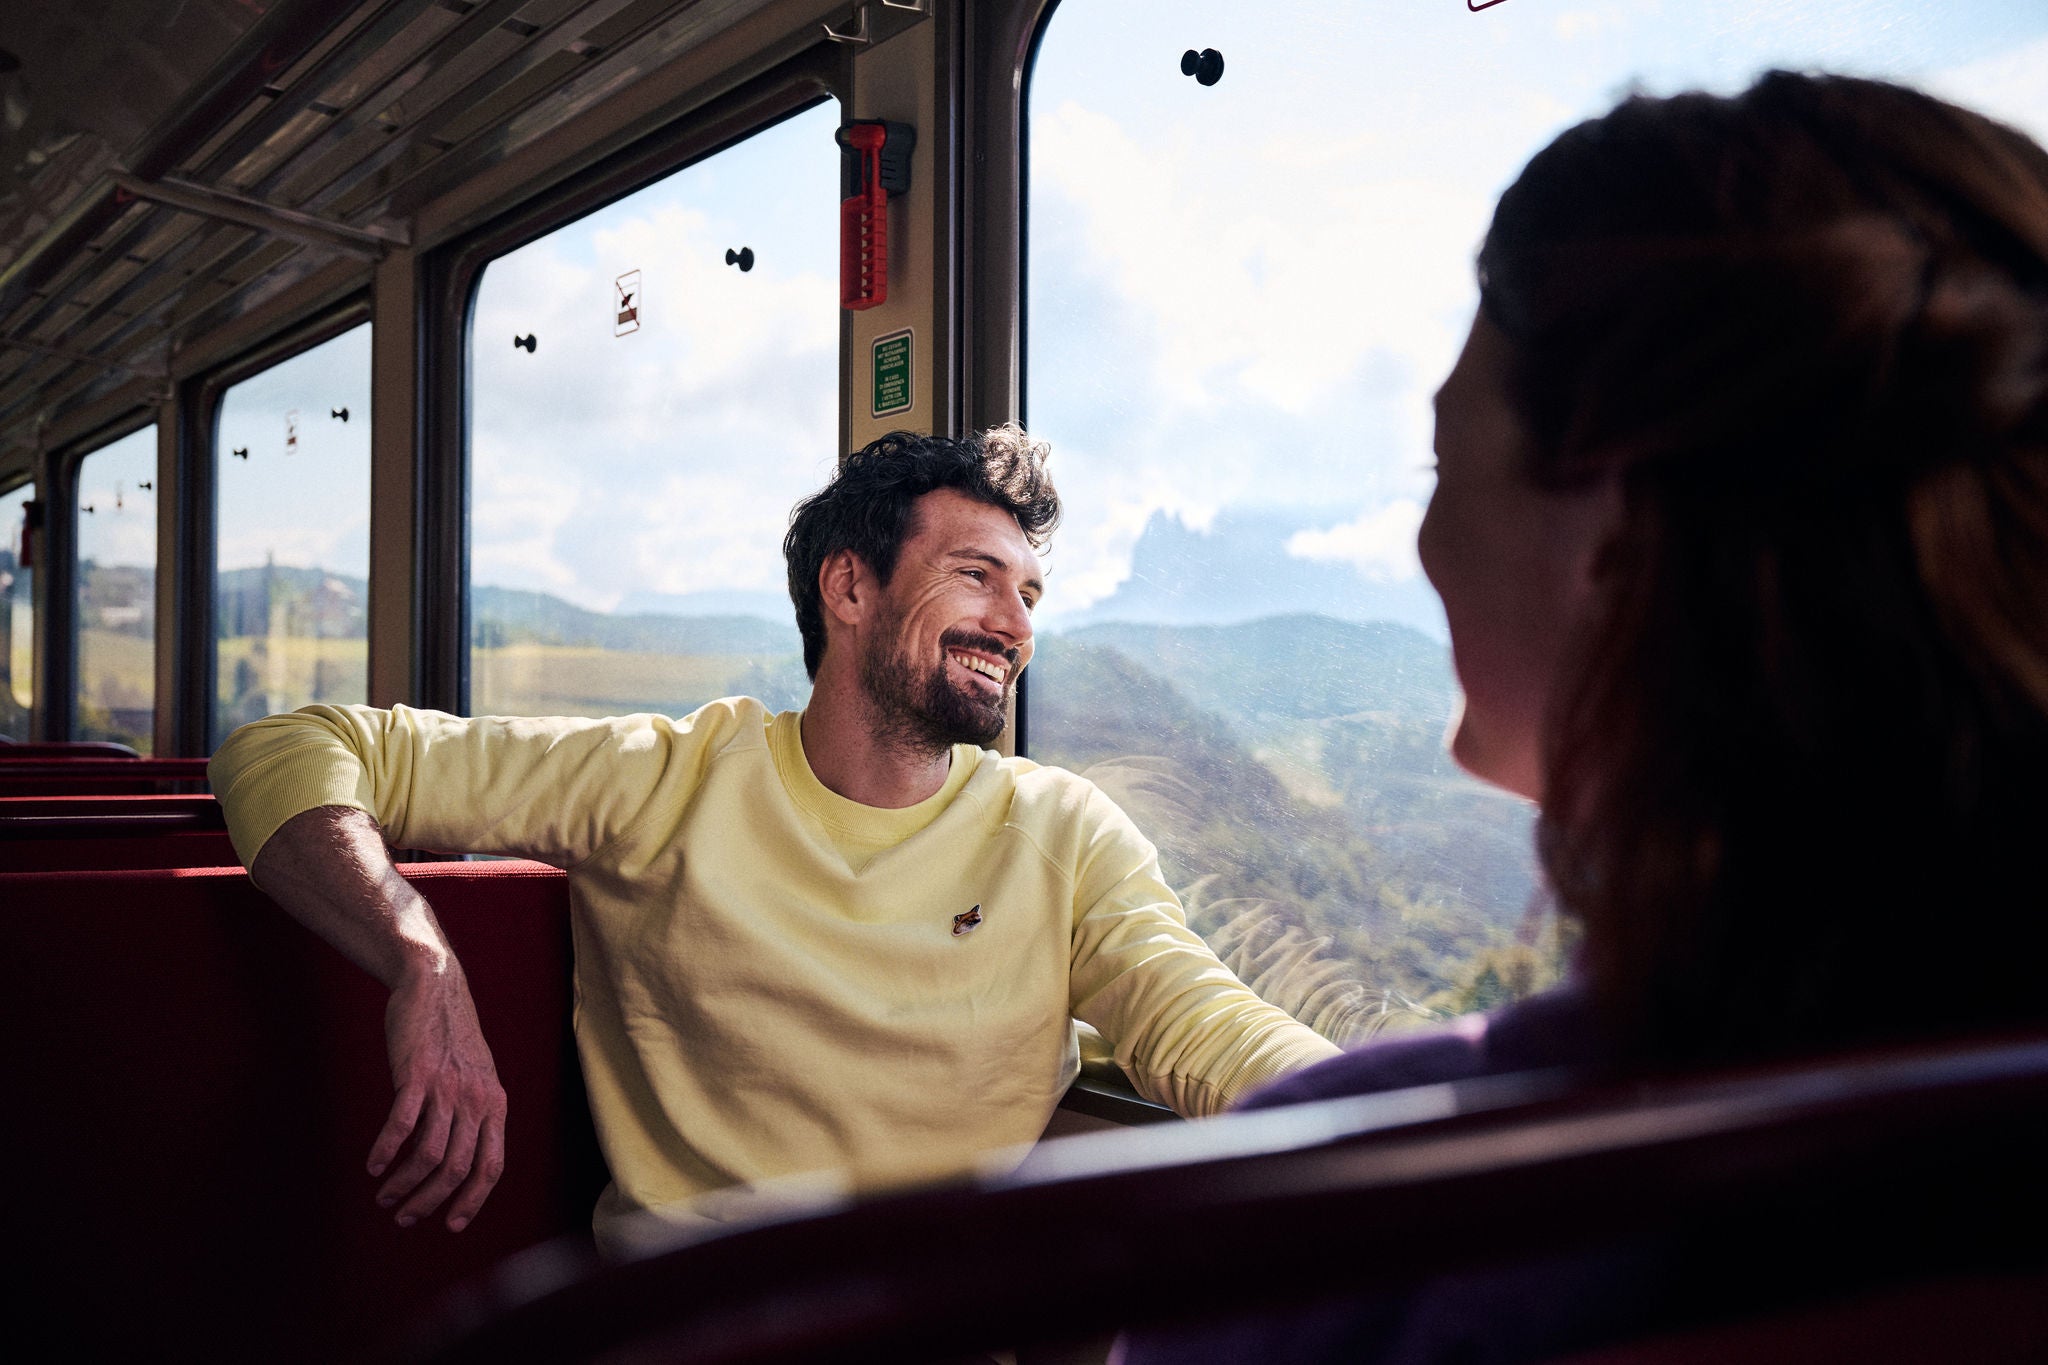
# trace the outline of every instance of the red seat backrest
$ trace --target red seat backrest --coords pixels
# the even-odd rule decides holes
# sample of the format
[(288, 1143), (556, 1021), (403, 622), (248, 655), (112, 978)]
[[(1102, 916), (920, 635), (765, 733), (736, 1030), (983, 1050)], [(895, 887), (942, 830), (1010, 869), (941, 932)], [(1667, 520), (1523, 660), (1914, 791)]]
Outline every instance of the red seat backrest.
[(17, 1178), (9, 1219), (19, 1231), (16, 1293), (28, 1339), (62, 1340), (78, 1358), (342, 1359), (395, 1331), (446, 1288), (537, 1242), (585, 1229), (603, 1179), (570, 1032), (570, 949), (565, 875), (536, 863), (411, 865), (403, 873), (428, 896), (464, 963), (509, 1101), (507, 1174), (477, 1221), (458, 1236), (431, 1222), (402, 1231), (375, 1204), (365, 1155), (391, 1104), (380, 985), (287, 918), (237, 868), (0, 874), (0, 1026), (11, 1041), (9, 1136)]
[(59, 838), (0, 841), (0, 873), (39, 871), (88, 871), (163, 868), (236, 867), (240, 865), (225, 831), (201, 831), (188, 833)]
[(0, 763), (0, 795), (116, 794), (189, 791), (203, 792), (207, 789), (206, 760), (198, 758), (126, 758), (97, 756), (93, 757), (48, 758)]
[(49, 741), (21, 742), (9, 741), (0, 744), (0, 764), (22, 761), (34, 761), (55, 758), (133, 758), (139, 756), (136, 750), (128, 745), (107, 741)]
[(190, 867), (239, 865), (218, 804), (210, 795), (0, 796), (0, 872)]
[(2048, 1356), (2048, 1273), (1959, 1275), (1748, 1320), (1662, 1336), (1548, 1361), (1548, 1365), (1807, 1365), (1813, 1362), (1854, 1362), (1858, 1365), (2035, 1365)]

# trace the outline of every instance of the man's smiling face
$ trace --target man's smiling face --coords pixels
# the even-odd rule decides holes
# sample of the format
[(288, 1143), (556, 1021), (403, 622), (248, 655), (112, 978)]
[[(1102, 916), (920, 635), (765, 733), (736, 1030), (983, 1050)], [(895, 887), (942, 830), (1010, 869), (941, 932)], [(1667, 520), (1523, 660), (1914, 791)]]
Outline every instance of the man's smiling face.
[(862, 643), (860, 678), (884, 728), (901, 741), (927, 751), (958, 743), (989, 744), (1003, 729), (1007, 699), (1032, 652), (1031, 612), (1043, 591), (1037, 557), (1012, 514), (951, 489), (940, 489), (920, 497), (873, 626)]

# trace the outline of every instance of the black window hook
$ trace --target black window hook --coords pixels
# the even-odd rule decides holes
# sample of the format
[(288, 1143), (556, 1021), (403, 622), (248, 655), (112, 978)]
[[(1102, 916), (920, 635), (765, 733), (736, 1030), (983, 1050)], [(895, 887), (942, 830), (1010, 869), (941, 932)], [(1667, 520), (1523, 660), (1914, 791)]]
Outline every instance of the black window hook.
[(528, 334), (523, 337), (515, 336), (513, 343), (515, 348), (523, 348), (530, 354), (536, 353), (537, 345), (537, 337), (533, 334)]
[(1181, 58), (1180, 67), (1182, 73), (1193, 77), (1203, 86), (1213, 86), (1221, 79), (1224, 69), (1224, 60), (1222, 54), (1212, 47), (1198, 51), (1191, 49), (1187, 50)]
[(755, 260), (755, 255), (750, 247), (742, 247), (737, 250), (728, 249), (725, 254), (725, 263), (729, 265), (737, 265), (742, 273), (749, 272), (753, 267)]
[(231, 452), (234, 457), (246, 461), (249, 457), (249, 450), (245, 447), (235, 448)]
[(350, 415), (347, 406), (342, 407), (330, 410), (330, 416), (347, 424)]

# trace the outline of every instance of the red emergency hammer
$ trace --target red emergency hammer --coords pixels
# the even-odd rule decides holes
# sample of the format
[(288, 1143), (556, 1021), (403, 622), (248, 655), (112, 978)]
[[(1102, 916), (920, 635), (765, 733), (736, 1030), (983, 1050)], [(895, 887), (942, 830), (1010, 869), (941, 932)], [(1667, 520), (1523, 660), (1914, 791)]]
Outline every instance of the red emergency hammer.
[(841, 130), (840, 142), (854, 151), (858, 159), (859, 190), (841, 204), (841, 305), (848, 310), (863, 310), (886, 302), (888, 286), (888, 193), (882, 182), (881, 155), (888, 131), (881, 122), (858, 123)]

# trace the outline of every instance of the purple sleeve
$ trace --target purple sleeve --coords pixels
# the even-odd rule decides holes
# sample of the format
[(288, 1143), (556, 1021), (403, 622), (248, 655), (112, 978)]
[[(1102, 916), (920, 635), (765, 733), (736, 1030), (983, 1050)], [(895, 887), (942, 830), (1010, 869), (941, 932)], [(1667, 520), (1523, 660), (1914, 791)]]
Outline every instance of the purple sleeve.
[(1246, 1098), (1238, 1107), (1244, 1110), (1263, 1109), (1324, 1099), (1367, 1094), (1471, 1078), (1485, 1073), (1484, 1024), (1476, 1019), (1469, 1025), (1455, 1024), (1423, 1034), (1395, 1039), (1348, 1052), (1286, 1076)]
[(1531, 998), (1488, 1016), (1468, 1016), (1431, 1031), (1369, 1045), (1291, 1074), (1249, 1096), (1237, 1108), (1249, 1110), (1466, 1080), (1488, 1075), (1591, 1063), (1597, 1053), (1582, 996), (1569, 989)]

